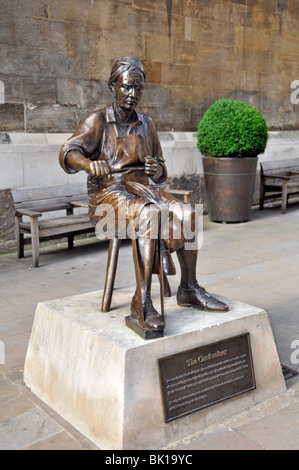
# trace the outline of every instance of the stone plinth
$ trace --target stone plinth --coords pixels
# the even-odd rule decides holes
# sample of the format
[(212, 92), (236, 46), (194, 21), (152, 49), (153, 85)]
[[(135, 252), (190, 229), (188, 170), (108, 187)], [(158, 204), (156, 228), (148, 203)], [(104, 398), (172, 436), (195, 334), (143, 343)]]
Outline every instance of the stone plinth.
[[(164, 338), (145, 341), (125, 326), (125, 317), (128, 313), (132, 290), (123, 289), (114, 291), (113, 304), (118, 306), (107, 313), (100, 313), (102, 291), (64, 298), (38, 304), (26, 359), (24, 374), (25, 383), (34, 393), (102, 449), (158, 449), (174, 441), (199, 430), (219, 419), (247, 408), (270, 397), (285, 391), (285, 385), (269, 321), (265, 311), (233, 300), (222, 299), (230, 305), (230, 312), (213, 314), (177, 307), (175, 296), (165, 300), (166, 328)], [(250, 334), (256, 389), (234, 397), (166, 423), (163, 414), (163, 402), (159, 374), (158, 359), (236, 336), (248, 332)]]

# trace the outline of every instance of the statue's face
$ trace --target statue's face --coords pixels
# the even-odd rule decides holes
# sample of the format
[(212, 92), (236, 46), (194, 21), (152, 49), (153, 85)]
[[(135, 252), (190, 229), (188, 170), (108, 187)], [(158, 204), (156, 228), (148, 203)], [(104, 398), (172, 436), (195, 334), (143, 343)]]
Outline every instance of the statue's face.
[(121, 75), (118, 79), (115, 85), (114, 90), (114, 96), (116, 105), (120, 108), (127, 111), (135, 109), (140, 100), (142, 92), (144, 85), (144, 80), (143, 75), (137, 72), (128, 70)]

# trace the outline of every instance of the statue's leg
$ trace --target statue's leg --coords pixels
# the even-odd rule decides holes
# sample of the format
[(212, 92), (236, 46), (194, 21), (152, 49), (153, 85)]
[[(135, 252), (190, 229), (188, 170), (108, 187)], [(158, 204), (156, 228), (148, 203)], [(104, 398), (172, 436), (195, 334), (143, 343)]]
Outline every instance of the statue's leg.
[[(151, 295), (151, 288), (152, 274), (154, 263), (156, 247), (156, 239), (151, 239), (148, 230), (148, 217), (151, 212), (151, 216), (156, 209), (152, 204), (151, 207), (147, 206), (141, 211), (139, 219), (139, 225), (137, 242), (140, 286), (144, 323), (146, 328), (155, 330), (156, 329), (164, 329), (164, 321), (161, 315), (156, 310), (153, 305)], [(139, 317), (138, 312), (138, 292), (136, 291), (131, 302), (131, 318), (137, 321)]]
[(196, 284), (196, 270), (198, 253), (197, 250), (187, 250), (183, 247), (177, 251), (177, 256), (179, 261), (181, 272), (181, 280), (180, 285), (184, 288), (193, 288)]
[(196, 277), (197, 250), (190, 250), (183, 248), (177, 251), (177, 254), (181, 270), (181, 282), (177, 294), (177, 301), (180, 306), (197, 308), (202, 310), (213, 311), (227, 311), (229, 306), (208, 294), (204, 288), (198, 285)]
[[(186, 207), (178, 205), (173, 207), (174, 213), (178, 220), (182, 220), (182, 225), (184, 229), (184, 236), (178, 241), (182, 243), (177, 248), (173, 244), (173, 248), (177, 253), (181, 271), (181, 280), (177, 295), (177, 300), (178, 304), (184, 307), (191, 307), (211, 311), (228, 311), (227, 305), (208, 294), (204, 288), (198, 285), (196, 274), (198, 252), (197, 231), (199, 227), (196, 220), (197, 214), (195, 210), (189, 206)], [(178, 222), (175, 223), (178, 227)]]
[[(143, 314), (145, 327), (149, 329), (164, 329), (164, 321), (161, 315), (156, 310), (153, 305), (151, 295), (151, 289), (152, 271), (155, 254), (155, 240), (138, 238), (137, 242), (138, 248), (139, 269), (140, 277), (140, 284), (142, 304)], [(131, 303), (131, 318), (137, 321), (139, 317), (138, 312), (138, 292), (136, 290)]]

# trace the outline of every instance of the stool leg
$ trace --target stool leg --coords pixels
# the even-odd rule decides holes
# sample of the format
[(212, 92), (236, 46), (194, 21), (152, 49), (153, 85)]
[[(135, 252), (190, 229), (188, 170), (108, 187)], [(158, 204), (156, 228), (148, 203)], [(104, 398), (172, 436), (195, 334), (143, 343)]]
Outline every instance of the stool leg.
[[(160, 285), (160, 294), (161, 312), (161, 316), (164, 321), (164, 305), (165, 287), (164, 282), (166, 277), (163, 272), (163, 268), (161, 252), (161, 246), (160, 229), (159, 231), (159, 238), (158, 242), (159, 250), (159, 276), (158, 274)], [(159, 229), (161, 226), (161, 222), (159, 218)], [(168, 280), (167, 283), (168, 285)]]
[(119, 249), (121, 240), (115, 239), (111, 239), (109, 243), (109, 248), (107, 265), (105, 285), (103, 294), (101, 310), (103, 312), (108, 312), (110, 309), (111, 303), (114, 284), (117, 265), (118, 259)]
[(167, 276), (164, 272), (163, 274), (163, 281), (164, 287), (163, 285), (164, 293), (164, 297), (171, 297), (171, 290)]

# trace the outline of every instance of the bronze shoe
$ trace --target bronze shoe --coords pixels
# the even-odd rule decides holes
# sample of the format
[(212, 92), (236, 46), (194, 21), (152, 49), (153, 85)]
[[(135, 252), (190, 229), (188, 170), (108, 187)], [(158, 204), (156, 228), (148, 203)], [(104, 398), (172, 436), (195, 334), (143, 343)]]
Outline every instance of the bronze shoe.
[[(156, 310), (153, 306), (151, 301), (149, 300), (143, 304), (143, 311), (145, 328), (149, 330), (162, 330), (165, 326), (164, 321), (162, 317)], [(139, 320), (138, 301), (137, 297), (133, 296), (130, 308), (130, 316), (132, 320), (140, 326)]]
[(179, 286), (177, 293), (177, 302), (179, 306), (186, 307), (191, 307), (207, 311), (214, 312), (225, 312), (229, 310), (229, 307), (224, 303), (218, 300), (207, 293), (205, 289), (197, 284), (194, 288), (190, 288), (186, 289)]

